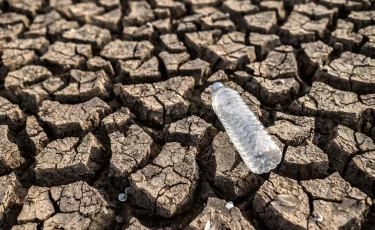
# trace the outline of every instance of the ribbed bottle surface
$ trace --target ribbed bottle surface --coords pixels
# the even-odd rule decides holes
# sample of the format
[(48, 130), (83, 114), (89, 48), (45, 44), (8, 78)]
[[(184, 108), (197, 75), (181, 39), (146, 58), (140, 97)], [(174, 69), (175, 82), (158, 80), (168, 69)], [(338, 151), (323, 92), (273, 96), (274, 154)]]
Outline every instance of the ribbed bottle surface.
[(266, 173), (275, 168), (280, 162), (282, 157), (282, 153), (280, 149), (268, 134), (261, 123), (256, 116), (245, 103), (236, 91), (219, 83), (214, 83), (211, 88), (212, 94), (212, 103), (213, 109), (217, 115), (234, 145), (244, 162), (253, 173), (261, 174)]

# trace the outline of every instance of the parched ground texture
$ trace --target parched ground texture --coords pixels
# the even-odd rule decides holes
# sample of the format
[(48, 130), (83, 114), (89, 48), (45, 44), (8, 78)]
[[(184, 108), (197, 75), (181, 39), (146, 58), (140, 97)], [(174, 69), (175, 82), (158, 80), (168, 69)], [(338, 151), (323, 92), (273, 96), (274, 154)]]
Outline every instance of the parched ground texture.
[[(52, 229), (169, 229), (240, 229), (375, 229), (375, 0), (369, 0), (147, 0), (0, 0), (0, 229), (27, 230)], [(243, 162), (211, 107), (210, 85), (218, 81), (235, 89), (255, 113), (283, 151), (282, 161), (277, 168), (264, 175), (253, 174)], [(127, 201), (119, 202), (118, 195), (126, 191)]]

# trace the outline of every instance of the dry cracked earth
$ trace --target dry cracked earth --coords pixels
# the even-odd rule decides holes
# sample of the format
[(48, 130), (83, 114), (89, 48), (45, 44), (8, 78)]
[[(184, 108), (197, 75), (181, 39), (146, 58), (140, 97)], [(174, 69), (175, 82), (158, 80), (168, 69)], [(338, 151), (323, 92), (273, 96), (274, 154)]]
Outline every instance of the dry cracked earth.
[[(0, 0), (0, 56), (0, 229), (26, 230), (49, 229), (213, 229), (375, 229), (375, 0), (286, 0), (282, 1), (236, 0), (80, 0)], [(252, 174), (242, 161), (212, 109), (209, 86), (218, 80), (238, 91), (262, 122), (284, 152), (282, 162), (276, 169), (265, 175)], [(125, 190), (129, 198), (121, 203), (117, 196)], [(233, 201), (232, 209), (226, 204)]]

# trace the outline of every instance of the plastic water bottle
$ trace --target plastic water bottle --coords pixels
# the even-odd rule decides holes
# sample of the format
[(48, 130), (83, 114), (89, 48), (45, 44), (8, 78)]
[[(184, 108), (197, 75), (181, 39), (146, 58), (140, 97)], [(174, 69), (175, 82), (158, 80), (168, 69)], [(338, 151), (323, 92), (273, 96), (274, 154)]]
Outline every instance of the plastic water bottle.
[(245, 103), (237, 92), (233, 89), (222, 84), (223, 83), (216, 82), (211, 86), (212, 100), (212, 107), (220, 120), (233, 144), (239, 153), (247, 167), (254, 173), (258, 174), (267, 173), (276, 167), (280, 162), (282, 158), (282, 153), (280, 149), (272, 139), (256, 116)]

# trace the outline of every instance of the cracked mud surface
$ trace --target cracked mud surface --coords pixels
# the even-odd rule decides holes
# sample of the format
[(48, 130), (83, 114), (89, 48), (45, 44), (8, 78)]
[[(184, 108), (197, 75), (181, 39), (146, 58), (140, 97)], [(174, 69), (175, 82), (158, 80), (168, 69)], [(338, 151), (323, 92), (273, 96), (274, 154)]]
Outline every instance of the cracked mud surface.
[[(375, 38), (375, 0), (369, 0), (141, 0), (0, 0), (0, 229), (27, 230), (52, 229), (247, 229), (375, 229)], [(218, 81), (235, 89), (258, 117), (283, 152), (282, 163), (268, 174), (254, 175), (245, 165), (212, 109), (210, 85)], [(121, 203), (117, 196), (124, 192), (128, 199)]]

